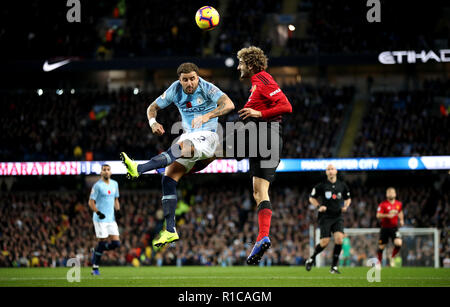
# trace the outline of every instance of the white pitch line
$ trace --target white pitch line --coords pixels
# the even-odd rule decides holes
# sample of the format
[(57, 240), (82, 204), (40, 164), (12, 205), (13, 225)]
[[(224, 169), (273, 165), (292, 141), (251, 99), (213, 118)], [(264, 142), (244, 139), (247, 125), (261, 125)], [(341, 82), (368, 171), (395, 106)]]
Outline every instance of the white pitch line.
[[(122, 277), (81, 277), (82, 280), (154, 280), (167, 280), (190, 279), (236, 279), (236, 276), (216, 276), (218, 277), (210, 276), (171, 276), (149, 277), (141, 277), (137, 276), (124, 278)], [(337, 280), (335, 279), (344, 280), (366, 280), (366, 277), (346, 277), (342, 276), (336, 277), (327, 277), (313, 276), (305, 277), (301, 276), (279, 277), (264, 277), (260, 276), (258, 277), (245, 277), (246, 279), (261, 280), (283, 280), (287, 279), (296, 280)], [(8, 278), (0, 277), (0, 281), (16, 281), (39, 280), (66, 280), (66, 277), (10, 277)], [(389, 277), (384, 279), (385, 281), (394, 280), (448, 280), (450, 283), (450, 277)]]

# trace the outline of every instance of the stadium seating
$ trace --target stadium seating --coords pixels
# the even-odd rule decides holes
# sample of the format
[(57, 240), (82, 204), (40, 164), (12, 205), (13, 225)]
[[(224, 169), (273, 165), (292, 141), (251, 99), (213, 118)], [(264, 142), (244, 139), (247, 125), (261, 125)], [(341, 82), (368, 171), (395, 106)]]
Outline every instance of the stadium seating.
[[(73, 24), (67, 22), (63, 13), (70, 8), (47, 4), (34, 0), (30, 5), (33, 9), (23, 12), (18, 2), (4, 3), (1, 14), (0, 44), (5, 47), (0, 50), (0, 54), (22, 59), (32, 58), (37, 59), (60, 56), (77, 56), (102, 59), (148, 56), (231, 56), (245, 45), (259, 45), (272, 57), (272, 50), (282, 48), (282, 56), (328, 54), (363, 54), (379, 52), (382, 45), (385, 50), (405, 49), (412, 50), (440, 48), (445, 45), (449, 34), (443, 7), (448, 4), (442, 1), (437, 5), (430, 5), (425, 7), (411, 6), (405, 1), (397, 1), (383, 4), (383, 23), (371, 24), (364, 18), (369, 8), (361, 1), (347, 1), (344, 6), (338, 1), (300, 1), (297, 10), (288, 11), (293, 17), (302, 15), (306, 22), (302, 24), (301, 35), (290, 35), (285, 46), (281, 46), (268, 32), (265, 21), (277, 14), (285, 13), (283, 2), (266, 0), (252, 2), (211, 0), (208, 4), (220, 9), (222, 21), (213, 40), (211, 33), (201, 34), (193, 22), (196, 9), (204, 5), (203, 1), (171, 1), (172, 9), (168, 10), (166, 1), (153, 1), (150, 8), (144, 0), (126, 1), (99, 1), (83, 3), (82, 22)], [(398, 24), (398, 11), (402, 12), (403, 22)], [(169, 15), (160, 13), (169, 10)], [(186, 18), (186, 12), (193, 18)]]
[(450, 128), (450, 121), (447, 115), (441, 113), (440, 108), (446, 104), (450, 93), (449, 90), (448, 81), (425, 81), (422, 90), (400, 91), (374, 91), (370, 97), (367, 110), (353, 148), (352, 156), (401, 156), (424, 155), (444, 155), (450, 153), (450, 145), (448, 141), (448, 132)]
[[(121, 207), (124, 215), (119, 221), (122, 244), (119, 250), (106, 253), (102, 259), (103, 265), (130, 265), (135, 258), (143, 265), (235, 265), (244, 264), (258, 231), (257, 217), (250, 191), (246, 188), (204, 186), (180, 190), (180, 202), (185, 202), (190, 208), (184, 212), (177, 212), (177, 230), (182, 238), (176, 245), (156, 253), (151, 248), (152, 241), (163, 226), (163, 214), (160, 206), (160, 190), (121, 190)], [(96, 245), (92, 223), (92, 213), (86, 204), (89, 191), (85, 190), (39, 192), (28, 191), (0, 194), (0, 266), (64, 266), (67, 259), (78, 255), (84, 265), (89, 265), (91, 249)], [(264, 265), (301, 265), (309, 253), (309, 224), (316, 224), (316, 212), (308, 204), (309, 188), (292, 185), (278, 186), (270, 192), (274, 208), (271, 231), (271, 237), (274, 244), (265, 257)], [(446, 195), (437, 191), (430, 185), (419, 188), (405, 185), (397, 189), (399, 198), (404, 204), (405, 226), (422, 227), (438, 227), (443, 229), (441, 255), (450, 252), (448, 244), (448, 209)], [(377, 227), (376, 210), (378, 203), (384, 199), (385, 188), (380, 182), (370, 187), (363, 181), (362, 176), (350, 182), (352, 189), (352, 204), (345, 218), (345, 227)], [(417, 259), (421, 251), (412, 251), (410, 258), (420, 264)], [(363, 264), (363, 255), (353, 254)], [(405, 259), (410, 251), (405, 251)], [(448, 187), (448, 178), (444, 186)]]
[[(169, 147), (175, 137), (168, 132), (162, 137), (155, 137), (148, 127), (146, 110), (150, 102), (157, 98), (165, 89), (152, 92), (140, 92), (138, 96), (133, 94), (132, 88), (111, 92), (93, 89), (85, 90), (78, 90), (72, 95), (68, 89), (59, 96), (55, 90), (47, 90), (40, 96), (35, 92), (8, 92), (0, 97), (0, 106), (6, 111), (0, 115), (2, 131), (6, 132), (0, 136), (2, 143), (8, 143), (12, 146), (0, 148), (0, 161), (43, 161), (66, 160), (86, 160), (86, 153), (93, 153), (93, 160), (118, 159), (118, 152), (125, 151), (135, 159), (147, 159)], [(294, 158), (307, 157), (328, 157), (333, 155), (333, 150), (339, 145), (337, 135), (345, 128), (341, 123), (351, 104), (354, 88), (315, 87), (305, 83), (285, 88), (285, 92), (297, 113), (285, 116), (284, 127), (284, 138), (292, 141), (285, 143), (284, 157)], [(168, 131), (172, 124), (179, 120), (179, 112), (171, 105), (167, 110), (159, 112), (158, 121), (164, 125)], [(222, 88), (236, 104), (236, 111), (241, 108), (248, 97), (248, 92), (242, 86), (240, 90), (229, 90)], [(235, 112), (221, 119), (221, 122), (237, 120), (237, 113)]]

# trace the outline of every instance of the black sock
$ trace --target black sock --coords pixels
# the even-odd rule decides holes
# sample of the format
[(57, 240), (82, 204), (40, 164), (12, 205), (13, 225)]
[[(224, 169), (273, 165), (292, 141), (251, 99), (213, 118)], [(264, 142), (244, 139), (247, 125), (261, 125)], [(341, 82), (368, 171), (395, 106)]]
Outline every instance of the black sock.
[(166, 223), (166, 230), (173, 233), (176, 232), (175, 225), (175, 215), (177, 203), (177, 195), (176, 191), (177, 181), (173, 180), (172, 178), (167, 176), (163, 176), (162, 181), (163, 194), (162, 203), (163, 210)]
[(315, 260), (315, 258), (318, 254), (324, 250), (324, 246), (323, 248), (320, 244), (317, 244), (315, 248), (314, 253), (311, 257), (312, 258)]
[(335, 244), (333, 254), (333, 263), (332, 267), (337, 266), (339, 260), (339, 256), (341, 252), (342, 248), (342, 245), (338, 244)]
[(103, 241), (100, 241), (95, 249), (92, 261), (93, 266), (98, 266), (100, 262), (100, 259), (104, 250), (106, 249), (107, 242)]
[(180, 145), (176, 144), (175, 144), (166, 151), (154, 157), (149, 161), (143, 164), (138, 164), (137, 169), (139, 174), (142, 174), (148, 171), (161, 168), (166, 166), (170, 164), (175, 161), (175, 160), (181, 156), (181, 149)]

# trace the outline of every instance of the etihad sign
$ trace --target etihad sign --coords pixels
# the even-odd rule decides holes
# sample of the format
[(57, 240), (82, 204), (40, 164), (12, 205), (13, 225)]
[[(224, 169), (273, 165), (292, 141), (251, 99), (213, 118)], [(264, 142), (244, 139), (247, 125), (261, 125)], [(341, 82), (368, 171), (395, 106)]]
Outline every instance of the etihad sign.
[(430, 60), (433, 60), (437, 62), (450, 62), (450, 49), (441, 49), (437, 54), (433, 51), (428, 51), (423, 50), (419, 53), (412, 51), (384, 51), (379, 54), (378, 59), (382, 64), (391, 64), (414, 63), (419, 62), (426, 63)]

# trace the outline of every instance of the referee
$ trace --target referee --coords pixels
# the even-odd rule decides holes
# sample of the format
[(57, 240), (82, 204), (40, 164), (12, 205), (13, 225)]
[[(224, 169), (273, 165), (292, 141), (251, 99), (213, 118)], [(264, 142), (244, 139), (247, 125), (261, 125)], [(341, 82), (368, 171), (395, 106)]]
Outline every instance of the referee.
[[(333, 254), (333, 260), (330, 273), (335, 274), (340, 274), (338, 267), (339, 255), (341, 251), (344, 237), (344, 230), (342, 212), (346, 212), (351, 202), (350, 193), (347, 185), (342, 181), (337, 179), (337, 170), (331, 163), (326, 170), (327, 180), (316, 185), (313, 189), (309, 198), (310, 203), (314, 205), (319, 210), (318, 219), (321, 232), (320, 243), (315, 247), (314, 254), (305, 262), (306, 270), (310, 271), (315, 261), (315, 257), (327, 247), (329, 243), (332, 232), (335, 244)], [(321, 203), (317, 200), (321, 198)], [(342, 202), (344, 203), (342, 207)]]

